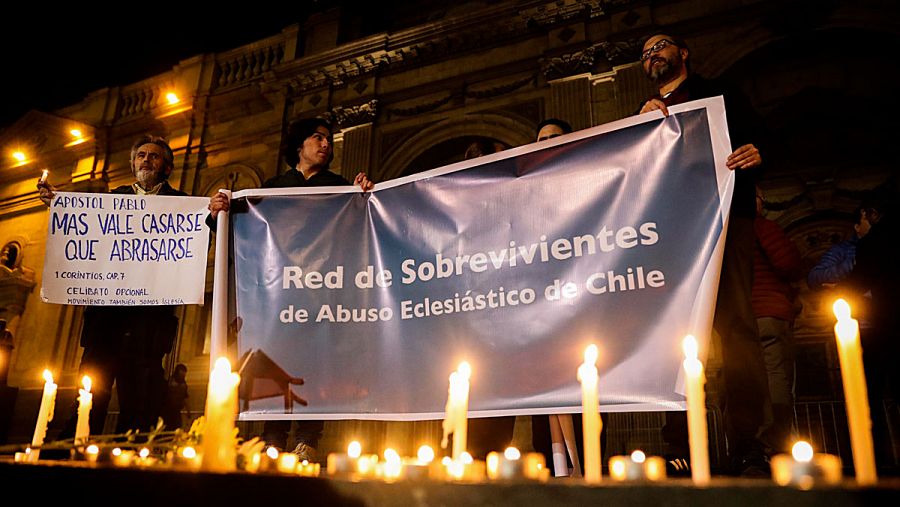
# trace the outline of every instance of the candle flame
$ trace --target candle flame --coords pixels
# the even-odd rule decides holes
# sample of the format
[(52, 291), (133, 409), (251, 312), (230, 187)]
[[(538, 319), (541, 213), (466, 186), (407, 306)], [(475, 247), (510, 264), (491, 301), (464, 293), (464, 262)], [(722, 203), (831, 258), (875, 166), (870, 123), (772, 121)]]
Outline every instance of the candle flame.
[(469, 380), (471, 373), (471, 367), (469, 363), (464, 361), (458, 365), (457, 371), (462, 378), (467, 381)]
[(611, 460), (610, 464), (611, 474), (613, 478), (620, 478), (624, 477), (625, 473), (625, 462), (620, 459), (614, 459), (616, 460)]
[(275, 459), (277, 459), (279, 455), (279, 451), (274, 447), (273, 446), (269, 446), (266, 451), (267, 456), (274, 460)]
[(224, 371), (230, 373), (231, 371), (231, 365), (229, 360), (225, 357), (221, 357), (216, 360), (214, 367), (214, 372), (219, 371), (219, 372)]
[(46, 383), (53, 383), (53, 377), (51, 372), (47, 369), (45, 369), (42, 374), (44, 379)]
[(851, 318), (851, 310), (849, 305), (844, 299), (840, 298), (834, 302), (833, 307), (833, 311), (838, 321), (843, 321)]
[(418, 460), (423, 463), (431, 463), (434, 459), (435, 455), (434, 451), (429, 445), (423, 445), (418, 449), (417, 454)]
[(473, 458), (470, 453), (466, 452), (462, 452), (459, 457), (460, 462), (464, 464), (469, 464), (473, 463)]
[(636, 450), (631, 454), (631, 458), (633, 462), (638, 463), (642, 463), (646, 460), (646, 456), (645, 453), (639, 450)]
[(685, 358), (690, 359), (697, 359), (698, 355), (698, 344), (696, 338), (692, 335), (686, 335), (682, 343), (682, 347)]
[(149, 449), (145, 447), (140, 450), (139, 455), (142, 458), (146, 458), (149, 456), (150, 452), (150, 450)]
[(196, 450), (193, 447), (189, 446), (188, 447), (184, 447), (181, 452), (183, 457), (186, 458), (191, 459), (196, 458), (197, 454)]
[(82, 384), (86, 392), (90, 393), (92, 384), (91, 378), (87, 375), (84, 375), (82, 379)]
[(99, 454), (99, 447), (95, 444), (91, 444), (85, 449), (85, 453), (91, 455), (95, 455)]
[(359, 458), (361, 454), (361, 446), (360, 442), (356, 441), (352, 441), (348, 446), (347, 454), (352, 458)]
[(504, 457), (508, 460), (517, 460), (521, 458), (521, 453), (517, 448), (513, 447), (508, 447), (504, 452)]
[(395, 450), (391, 448), (387, 448), (384, 452), (384, 456), (385, 460), (389, 463), (399, 463), (401, 460), (399, 453)]
[(122, 454), (122, 450), (120, 448), (116, 447), (111, 452), (112, 455), (115, 456), (119, 456)]
[(807, 442), (801, 440), (795, 443), (792, 448), (792, 454), (795, 460), (799, 462), (807, 462), (811, 461), (814, 453), (812, 446)]
[(584, 363), (592, 365), (596, 364), (599, 354), (598, 348), (595, 344), (591, 344), (585, 349), (584, 354)]

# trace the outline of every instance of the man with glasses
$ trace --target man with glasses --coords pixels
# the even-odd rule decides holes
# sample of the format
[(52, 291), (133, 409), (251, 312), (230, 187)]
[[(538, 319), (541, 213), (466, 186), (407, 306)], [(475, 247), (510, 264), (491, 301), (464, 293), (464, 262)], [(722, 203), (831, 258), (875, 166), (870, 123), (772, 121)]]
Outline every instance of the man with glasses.
[[(725, 162), (729, 170), (737, 170), (713, 326), (721, 339), (726, 431), (732, 470), (735, 474), (769, 476), (764, 447), (759, 437), (769, 405), (767, 376), (756, 321), (751, 303), (753, 276), (754, 234), (753, 223), (756, 214), (755, 185), (762, 160), (758, 145), (761, 141), (761, 129), (757, 117), (748, 100), (739, 92), (715, 81), (705, 79), (691, 72), (689, 61), (690, 52), (683, 40), (666, 34), (656, 34), (647, 39), (643, 46), (641, 60), (644, 72), (656, 85), (658, 93), (643, 103), (639, 111), (643, 113), (658, 110), (668, 117), (668, 107), (685, 102), (722, 95), (725, 101), (729, 134), (735, 148)], [(683, 471), (687, 462), (687, 433), (683, 414), (669, 413), (662, 435), (671, 448), (672, 459)]]

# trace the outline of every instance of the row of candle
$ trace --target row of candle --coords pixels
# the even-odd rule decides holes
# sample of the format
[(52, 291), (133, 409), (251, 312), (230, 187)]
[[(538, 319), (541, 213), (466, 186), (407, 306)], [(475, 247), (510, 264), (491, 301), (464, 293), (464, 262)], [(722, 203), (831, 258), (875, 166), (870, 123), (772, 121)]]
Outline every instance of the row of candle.
[[(858, 322), (851, 318), (849, 305), (840, 298), (833, 306), (837, 320), (835, 331), (842, 375), (857, 483), (867, 485), (877, 483), (871, 430), (871, 421), (863, 371)], [(698, 356), (698, 344), (693, 336), (689, 335), (683, 340), (685, 386), (692, 479), (694, 483), (701, 486), (709, 483), (710, 477), (703, 365)], [(600, 435), (602, 424), (599, 414), (598, 371), (596, 365), (599, 350), (592, 344), (584, 352), (584, 363), (577, 369), (577, 379), (581, 382), (584, 454), (585, 458), (584, 476), (587, 483), (601, 482), (600, 447)], [(454, 433), (453, 457), (455, 462), (465, 444), (468, 382), (471, 369), (465, 361), (451, 376), (444, 425), (444, 438), (442, 444), (446, 448), (448, 434)], [(808, 461), (801, 461), (795, 456), (777, 456), (773, 468), (774, 479), (780, 483), (793, 483), (795, 473), (786, 473), (782, 470), (790, 464), (792, 470), (808, 470), (810, 466), (819, 471), (803, 477), (818, 476), (827, 482), (831, 480), (835, 462), (840, 468), (839, 459), (826, 454), (811, 456)], [(616, 457), (610, 462), (611, 473), (619, 477), (628, 477), (631, 470), (642, 470), (641, 477), (652, 478), (659, 476), (658, 469), (664, 474), (664, 463), (658, 457), (646, 462), (642, 453), (627, 457)], [(464, 371), (465, 382), (460, 384), (460, 374)], [(462, 442), (459, 447), (457, 438), (460, 434)]]
[[(25, 453), (21, 453), (23, 461), (26, 457), (28, 461), (38, 461), (40, 453), (39, 449), (43, 445), (46, 435), (48, 425), (53, 419), (58, 386), (54, 381), (52, 373), (48, 370), (44, 370), (43, 377), (45, 381), (43, 389), (41, 402), (31, 444), (32, 449)], [(75, 439), (76, 444), (85, 444), (89, 436), (89, 419), (92, 406), (91, 379), (86, 375), (82, 377), (83, 389), (79, 390), (79, 402), (77, 416)]]
[(415, 458), (409, 457), (401, 457), (394, 449), (387, 449), (383, 454), (383, 461), (375, 454), (363, 454), (359, 442), (353, 441), (348, 447), (347, 453), (333, 453), (328, 455), (326, 468), (329, 475), (353, 479), (380, 478), (387, 480), (410, 479), (438, 479), (464, 481), (481, 481), (486, 477), (492, 480), (512, 480), (516, 479), (547, 480), (549, 473), (543, 455), (539, 453), (528, 453), (524, 455), (514, 447), (507, 448), (503, 453), (495, 452), (488, 453), (486, 461), (473, 459), (468, 452), (462, 451), (456, 459), (446, 456), (439, 461), (435, 460), (434, 450), (426, 444), (420, 447)]
[[(470, 366), (464, 361), (450, 377), (442, 446), (447, 447), (449, 435), (453, 436), (452, 455), (436, 469), (420, 459), (401, 459), (395, 451), (385, 453), (385, 462), (379, 462), (378, 458), (346, 455), (352, 465), (344, 465), (339, 455), (329, 456), (329, 473), (349, 473), (365, 476), (369, 473), (389, 479), (421, 474), (461, 479), (486, 475), (503, 478), (500, 469), (519, 470), (523, 477), (536, 478), (545, 476), (547, 472), (542, 456), (522, 460), (520, 455), (491, 453), (486, 463), (473, 460), (466, 452), (467, 419)], [(846, 401), (857, 480), (862, 485), (876, 482), (869, 410), (862, 367), (858, 322), (850, 317), (849, 304), (839, 299), (833, 307), (838, 320), (835, 327)], [(236, 458), (234, 418), (237, 412), (237, 387), (240, 382), (239, 374), (233, 373), (227, 359), (219, 358), (211, 372), (205, 412), (206, 419), (199, 467), (206, 470), (227, 471), (236, 469)], [(710, 476), (708, 455), (703, 366), (698, 357), (698, 345), (692, 335), (683, 341), (685, 384), (692, 477), (697, 485), (707, 484)], [(599, 399), (598, 386), (599, 376), (596, 365), (599, 350), (592, 344), (585, 351), (583, 364), (578, 368), (577, 377), (582, 386), (582, 409), (585, 456), (585, 480), (593, 484), (601, 480)], [(52, 419), (57, 388), (49, 371), (45, 371), (44, 392), (32, 443), (38, 449), (45, 439), (47, 423)], [(80, 393), (75, 443), (85, 444), (89, 436), (89, 415), (91, 406), (90, 379), (85, 375)], [(643, 469), (643, 477), (658, 477), (657, 472), (647, 472), (648, 467), (659, 468), (656, 460), (638, 460), (640, 454), (627, 457), (616, 457), (610, 464), (613, 476), (628, 477), (631, 470)], [(31, 461), (37, 460), (39, 452), (33, 451), (16, 457)], [(814, 463), (834, 462), (829, 458), (822, 458)], [(784, 480), (780, 471), (776, 480)], [(291, 461), (286, 453), (283, 460)]]

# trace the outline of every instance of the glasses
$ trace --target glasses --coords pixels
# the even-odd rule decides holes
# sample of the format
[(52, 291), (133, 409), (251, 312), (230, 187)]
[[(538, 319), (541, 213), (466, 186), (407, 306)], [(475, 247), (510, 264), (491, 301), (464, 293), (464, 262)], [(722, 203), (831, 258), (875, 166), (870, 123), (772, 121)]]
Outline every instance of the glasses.
[(675, 45), (675, 43), (668, 39), (662, 39), (646, 50), (642, 53), (640, 61), (643, 62), (650, 58), (652, 54), (660, 51), (666, 47), (670, 45)]

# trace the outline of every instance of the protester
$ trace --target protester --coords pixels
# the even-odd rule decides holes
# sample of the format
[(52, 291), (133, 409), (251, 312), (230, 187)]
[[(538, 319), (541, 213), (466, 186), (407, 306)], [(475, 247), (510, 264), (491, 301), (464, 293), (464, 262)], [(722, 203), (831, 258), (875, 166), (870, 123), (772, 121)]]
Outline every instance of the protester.
[[(174, 306), (90, 306), (85, 309), (80, 344), (84, 349), (79, 369), (80, 375), (88, 375), (92, 380), (93, 404), (90, 416), (90, 430), (92, 434), (103, 434), (114, 382), (120, 410), (116, 425), (116, 432), (121, 433), (131, 429), (146, 430), (155, 427), (159, 419), (166, 387), (162, 359), (171, 350), (177, 334), (178, 324)], [(172, 188), (167, 180), (174, 167), (174, 154), (164, 138), (146, 135), (137, 140), (131, 150), (131, 168), (136, 182), (112, 189), (113, 194), (184, 196), (188, 195)], [(49, 206), (56, 190), (49, 182), (41, 181), (37, 184), (41, 200)], [(62, 431), (61, 437), (74, 436), (77, 414), (73, 408), (73, 414)]]
[[(732, 472), (743, 475), (768, 476), (769, 468), (763, 444), (759, 438), (768, 404), (768, 385), (761, 344), (751, 302), (754, 242), (753, 222), (755, 215), (754, 185), (763, 160), (757, 144), (762, 143), (759, 122), (749, 103), (741, 93), (718, 82), (703, 78), (690, 71), (690, 51), (683, 40), (663, 33), (652, 35), (644, 44), (640, 59), (645, 73), (655, 84), (657, 93), (642, 104), (639, 113), (659, 111), (668, 116), (668, 107), (690, 101), (722, 95), (725, 103), (729, 134), (735, 149), (726, 159), (727, 169), (737, 170), (714, 319), (714, 327), (722, 342), (726, 429)], [(683, 415), (669, 415), (663, 434), (670, 446), (670, 462), (687, 462), (687, 433)]]

